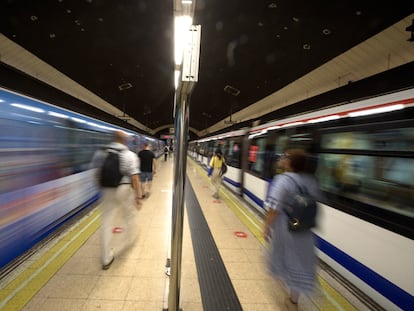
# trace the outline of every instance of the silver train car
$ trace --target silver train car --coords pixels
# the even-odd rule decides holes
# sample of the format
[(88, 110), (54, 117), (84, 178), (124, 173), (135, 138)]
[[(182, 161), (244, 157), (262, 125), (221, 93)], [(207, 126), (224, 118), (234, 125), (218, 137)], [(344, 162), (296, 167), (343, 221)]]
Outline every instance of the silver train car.
[(75, 215), (96, 202), (100, 196), (100, 192), (93, 181), (93, 171), (89, 169), (89, 163), (95, 151), (108, 143), (114, 130), (124, 130), (130, 137), (130, 149), (136, 151), (145, 142), (150, 142), (155, 153), (160, 157), (164, 145), (163, 141), (72, 112), (5, 89), (0, 88), (0, 252), (0, 271), (8, 271), (34, 246), (49, 236)]
[(414, 89), (404, 89), (396, 92), (359, 100), (341, 105), (333, 105), (321, 110), (289, 117), (246, 129), (239, 130), (191, 141), (189, 145), (189, 154), (206, 168), (211, 154), (217, 147), (221, 147), (228, 164), (228, 171), (224, 179), (225, 185), (239, 195), (261, 214), (267, 213), (264, 206), (268, 186), (274, 175), (279, 173), (276, 166), (279, 156), (288, 148), (304, 148), (310, 153), (309, 170), (315, 173), (325, 197), (319, 204), (318, 226), (313, 230), (317, 243), (317, 254), (321, 261), (333, 269), (340, 277), (349, 282), (387, 310), (414, 310), (414, 242)]

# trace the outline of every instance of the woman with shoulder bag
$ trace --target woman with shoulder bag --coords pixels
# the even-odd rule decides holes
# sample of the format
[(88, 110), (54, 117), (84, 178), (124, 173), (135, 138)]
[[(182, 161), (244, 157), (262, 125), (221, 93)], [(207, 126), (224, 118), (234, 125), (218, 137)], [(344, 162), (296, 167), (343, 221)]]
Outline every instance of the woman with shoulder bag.
[(286, 151), (280, 160), (280, 164), (284, 170), (284, 173), (276, 175), (270, 187), (265, 203), (268, 211), (265, 219), (263, 235), (265, 239), (269, 244), (268, 266), (271, 273), (275, 278), (283, 282), (286, 287), (289, 294), (284, 303), (289, 310), (297, 310), (297, 306), (300, 294), (310, 295), (314, 292), (317, 283), (316, 276), (316, 256), (314, 246), (314, 238), (311, 230), (307, 229), (299, 232), (289, 229), (289, 219), (288, 212), (291, 198), (297, 193), (297, 184), (305, 187), (308, 193), (316, 199), (321, 197), (318, 183), (315, 177), (311, 174), (307, 172), (307, 156), (303, 149), (291, 149)]

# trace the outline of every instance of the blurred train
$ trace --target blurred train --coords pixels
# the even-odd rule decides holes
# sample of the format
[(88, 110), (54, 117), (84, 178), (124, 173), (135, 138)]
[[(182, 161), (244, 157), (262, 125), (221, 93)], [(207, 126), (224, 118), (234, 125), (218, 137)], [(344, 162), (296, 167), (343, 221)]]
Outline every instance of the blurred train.
[(75, 215), (97, 201), (100, 195), (99, 190), (93, 181), (93, 171), (89, 169), (89, 163), (95, 151), (110, 142), (113, 130), (123, 130), (130, 136), (129, 148), (135, 152), (146, 142), (151, 143), (153, 151), (160, 157), (165, 142), (126, 129), (93, 119), (5, 89), (0, 88), (0, 249), (0, 271), (6, 271), (25, 253), (56, 230)]
[(189, 142), (189, 154), (206, 168), (210, 157), (216, 148), (221, 148), (228, 164), (228, 170), (223, 183), (233, 191), (241, 196), (260, 213), (265, 214), (264, 202), (269, 183), (277, 172), (277, 159), (287, 148), (303, 148), (310, 153), (310, 169), (314, 171), (320, 183), (324, 196), (318, 217), (318, 226), (313, 230), (317, 243), (317, 252), (321, 262), (332, 268), (339, 277), (358, 288), (386, 310), (414, 310), (414, 109), (414, 89), (407, 89), (396, 92), (339, 105), (333, 105), (324, 109), (282, 119), (250, 128), (246, 128)]

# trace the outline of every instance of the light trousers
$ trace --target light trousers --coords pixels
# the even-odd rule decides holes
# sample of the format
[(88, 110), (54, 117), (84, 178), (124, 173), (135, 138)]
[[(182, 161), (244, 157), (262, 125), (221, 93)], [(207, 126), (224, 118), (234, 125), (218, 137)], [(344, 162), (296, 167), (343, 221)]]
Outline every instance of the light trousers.
[(101, 237), (101, 260), (103, 265), (108, 264), (114, 256), (114, 245), (112, 245), (113, 230), (115, 223), (115, 217), (119, 212), (122, 223), (121, 228), (122, 228), (122, 232), (125, 236), (125, 244), (130, 245), (133, 240), (132, 224), (134, 220), (134, 209), (135, 193), (130, 184), (123, 184), (115, 188), (103, 188), (102, 193), (102, 201), (100, 205), (102, 212)]
[(211, 180), (214, 190), (214, 194), (218, 195), (220, 187), (222, 183), (222, 176), (220, 176), (220, 168), (214, 168), (211, 176)]

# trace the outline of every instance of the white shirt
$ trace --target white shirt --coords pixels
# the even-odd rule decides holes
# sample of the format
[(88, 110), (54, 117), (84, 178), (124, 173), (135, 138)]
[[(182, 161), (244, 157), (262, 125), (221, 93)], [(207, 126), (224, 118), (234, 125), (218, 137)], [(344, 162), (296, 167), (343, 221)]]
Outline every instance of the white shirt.
[(137, 155), (133, 152), (128, 149), (127, 146), (117, 142), (112, 142), (104, 149), (98, 150), (95, 154), (92, 160), (91, 164), (91, 168), (97, 168), (101, 166), (105, 157), (107, 152), (106, 149), (113, 149), (120, 150), (119, 156), (120, 160), (120, 170), (123, 175), (120, 183), (131, 183), (131, 179), (130, 176), (142, 173), (139, 170), (140, 165), (139, 164), (139, 159)]

